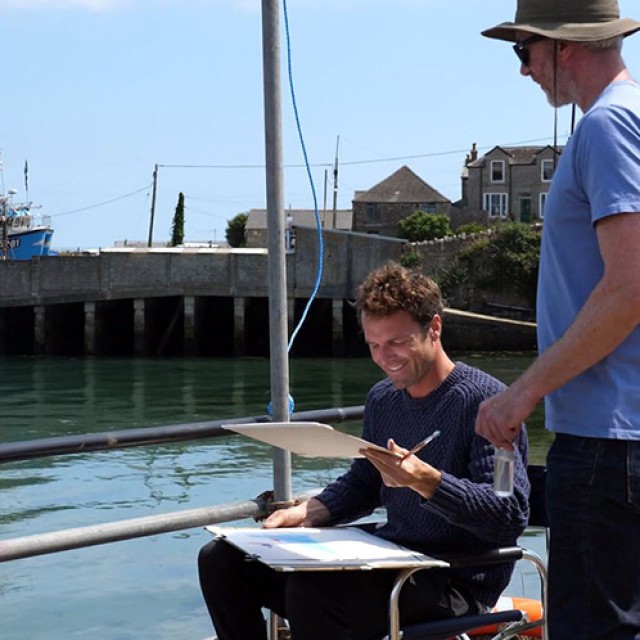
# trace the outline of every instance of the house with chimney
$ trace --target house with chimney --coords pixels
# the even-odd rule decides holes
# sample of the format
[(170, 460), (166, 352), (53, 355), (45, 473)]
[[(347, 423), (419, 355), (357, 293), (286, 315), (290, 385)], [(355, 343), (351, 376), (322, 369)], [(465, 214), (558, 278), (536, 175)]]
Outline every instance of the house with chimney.
[(502, 221), (530, 222), (543, 220), (546, 200), (557, 161), (564, 147), (542, 146), (522, 146), (518, 147), (496, 146), (479, 158), (475, 143), (466, 159), (462, 175), (462, 200), (455, 205), (472, 213), (477, 212), (484, 213), (484, 222), (490, 224)]

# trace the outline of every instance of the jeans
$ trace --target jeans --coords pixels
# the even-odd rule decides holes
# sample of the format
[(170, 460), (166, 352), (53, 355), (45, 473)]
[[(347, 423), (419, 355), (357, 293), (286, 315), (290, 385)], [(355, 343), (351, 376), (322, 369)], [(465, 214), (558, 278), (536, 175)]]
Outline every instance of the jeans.
[(587, 438), (558, 434), (548, 454), (547, 467), (547, 504), (551, 528), (549, 555), (549, 640), (640, 640), (640, 442)]
[[(388, 632), (388, 598), (397, 572), (391, 570), (295, 572), (291, 573), (276, 572), (258, 561), (248, 561), (244, 553), (223, 541), (212, 541), (201, 549), (198, 560), (201, 589), (219, 640), (266, 640), (267, 636), (262, 607), (267, 608), (288, 619), (293, 638), (299, 640), (378, 640)], [(434, 569), (420, 572), (404, 586), (400, 602), (401, 622), (411, 622), (438, 619), (478, 612), (479, 604), (462, 589), (455, 588), (445, 573)]]

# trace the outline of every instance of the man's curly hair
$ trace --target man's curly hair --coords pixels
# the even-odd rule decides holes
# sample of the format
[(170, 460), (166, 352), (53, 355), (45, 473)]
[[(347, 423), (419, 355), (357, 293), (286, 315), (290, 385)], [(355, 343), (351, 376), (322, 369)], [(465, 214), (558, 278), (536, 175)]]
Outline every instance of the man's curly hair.
[(426, 276), (416, 271), (409, 270), (394, 262), (390, 261), (382, 267), (371, 272), (358, 288), (355, 304), (359, 322), (364, 313), (380, 318), (402, 311), (408, 312), (425, 330), (435, 315), (442, 315), (444, 304), (439, 287), (435, 282)]

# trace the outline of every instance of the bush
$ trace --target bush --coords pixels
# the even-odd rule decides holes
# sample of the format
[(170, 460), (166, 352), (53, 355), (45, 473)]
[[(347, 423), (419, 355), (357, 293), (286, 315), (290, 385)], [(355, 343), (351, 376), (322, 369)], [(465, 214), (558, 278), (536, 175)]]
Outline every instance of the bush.
[(419, 252), (414, 250), (409, 250), (401, 255), (400, 260), (400, 264), (404, 267), (408, 269), (414, 269), (418, 268), (422, 264), (422, 260), (421, 256)]
[(465, 224), (458, 227), (454, 232), (455, 235), (469, 234), (482, 233), (487, 231), (488, 227), (477, 222), (473, 222)]
[(455, 262), (440, 277), (440, 285), (449, 297), (460, 297), (460, 290), (466, 290), (468, 296), (473, 297), (473, 292), (477, 291), (493, 294), (503, 293), (516, 295), (523, 299), (531, 308), (535, 308), (540, 248), (540, 237), (531, 226), (520, 223), (507, 223), (499, 227), (492, 236), (478, 240), (460, 254)]
[(398, 222), (398, 237), (406, 239), (412, 242), (417, 242), (431, 240), (441, 238), (452, 234), (449, 217), (441, 214), (429, 214), (420, 210)]

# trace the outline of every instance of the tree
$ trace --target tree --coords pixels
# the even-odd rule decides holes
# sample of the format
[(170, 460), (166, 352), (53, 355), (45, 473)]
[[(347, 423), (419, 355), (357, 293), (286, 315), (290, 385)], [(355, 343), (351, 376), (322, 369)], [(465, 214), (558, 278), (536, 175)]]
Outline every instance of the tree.
[(398, 234), (400, 238), (404, 238), (412, 242), (417, 242), (441, 238), (452, 234), (448, 215), (436, 214), (430, 214), (418, 209), (418, 211), (398, 222)]
[(171, 229), (171, 239), (170, 246), (174, 247), (184, 244), (184, 226), (185, 222), (184, 209), (184, 195), (181, 191), (178, 197), (178, 201), (176, 206)]
[(240, 213), (227, 222), (226, 235), (226, 240), (231, 247), (237, 248), (246, 246), (246, 238), (245, 233), (248, 217), (248, 213)]

